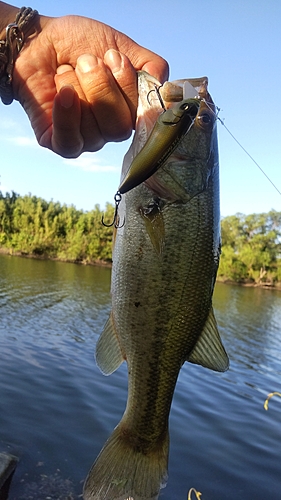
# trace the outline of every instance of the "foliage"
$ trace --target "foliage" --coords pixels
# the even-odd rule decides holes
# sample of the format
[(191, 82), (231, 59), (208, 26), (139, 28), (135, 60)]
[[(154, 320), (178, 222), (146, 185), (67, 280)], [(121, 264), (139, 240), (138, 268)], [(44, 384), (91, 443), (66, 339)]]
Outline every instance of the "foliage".
[[(48, 202), (33, 195), (20, 196), (14, 192), (3, 195), (0, 190), (0, 247), (12, 253), (50, 257), (77, 262), (90, 263), (98, 261), (111, 261), (112, 228), (106, 228), (101, 224), (102, 214), (99, 205), (95, 205), (94, 209), (88, 212), (78, 210), (72, 205), (68, 206), (52, 201)], [(113, 217), (114, 209), (112, 205), (107, 203), (104, 214), (106, 221)]]
[(239, 214), (223, 218), (221, 222), (222, 244), (222, 249), (221, 260), (218, 275), (220, 279), (236, 281), (237, 282), (251, 282), (257, 284), (265, 284), (272, 285), (281, 281), (281, 213), (273, 210), (268, 213), (254, 214), (249, 215)]
[[(112, 228), (103, 226), (101, 222), (103, 214), (98, 204), (90, 211), (77, 210), (73, 205), (68, 206), (52, 201), (48, 202), (30, 194), (22, 197), (14, 192), (3, 194), (0, 190), (0, 248), (12, 253), (48, 257), (76, 262), (93, 263), (100, 261), (110, 262), (112, 253)], [(281, 213), (273, 210), (268, 213), (245, 215), (240, 213), (223, 218), (221, 222), (222, 244), (222, 250), (218, 276), (218, 280), (248, 283), (274, 285), (281, 282)], [(105, 221), (112, 221), (115, 207), (108, 203), (105, 208), (104, 215)]]

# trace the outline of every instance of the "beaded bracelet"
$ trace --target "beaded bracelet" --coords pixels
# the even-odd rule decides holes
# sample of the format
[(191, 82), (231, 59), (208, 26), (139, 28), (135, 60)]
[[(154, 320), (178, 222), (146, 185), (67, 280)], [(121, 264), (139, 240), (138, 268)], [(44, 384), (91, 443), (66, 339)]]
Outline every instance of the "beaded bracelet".
[(0, 40), (0, 96), (3, 103), (7, 105), (13, 103), (13, 95), (12, 82), (14, 65), (16, 58), (23, 47), (25, 39), (25, 36), (33, 22), (34, 18), (38, 15), (38, 11), (30, 8), (22, 7), (18, 13), (15, 22), (10, 24), (6, 28), (6, 40)]

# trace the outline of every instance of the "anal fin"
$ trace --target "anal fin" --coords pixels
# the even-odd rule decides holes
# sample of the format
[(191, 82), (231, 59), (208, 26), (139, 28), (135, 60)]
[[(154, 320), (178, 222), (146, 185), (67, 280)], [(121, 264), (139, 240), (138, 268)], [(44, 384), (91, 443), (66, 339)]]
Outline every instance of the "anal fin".
[(229, 366), (229, 361), (228, 356), (222, 344), (218, 330), (216, 320), (214, 314), (213, 308), (212, 306), (202, 332), (199, 338), (187, 360), (188, 361), (216, 371), (223, 372), (227, 370)]
[(96, 347), (96, 362), (101, 371), (106, 375), (110, 375), (112, 373), (121, 365), (124, 360), (124, 357), (122, 353), (120, 344), (113, 320), (112, 311), (105, 325), (104, 329), (99, 338)]

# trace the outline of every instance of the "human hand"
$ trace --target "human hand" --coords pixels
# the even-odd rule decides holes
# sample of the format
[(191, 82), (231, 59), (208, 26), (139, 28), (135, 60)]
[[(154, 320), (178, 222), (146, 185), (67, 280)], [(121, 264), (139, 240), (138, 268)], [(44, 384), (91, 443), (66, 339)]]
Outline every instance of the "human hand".
[(98, 151), (107, 141), (121, 141), (129, 137), (134, 127), (138, 95), (136, 74), (136, 70), (146, 70), (161, 81), (168, 79), (168, 65), (162, 58), (137, 44), (125, 35), (104, 24), (94, 20), (78, 16), (67, 16), (59, 18), (48, 18), (40, 16), (41, 31), (28, 40), (16, 61), (13, 80), (14, 97), (19, 100), (28, 115), (38, 141), (40, 145), (48, 148), (65, 157), (78, 157), (83, 151)]

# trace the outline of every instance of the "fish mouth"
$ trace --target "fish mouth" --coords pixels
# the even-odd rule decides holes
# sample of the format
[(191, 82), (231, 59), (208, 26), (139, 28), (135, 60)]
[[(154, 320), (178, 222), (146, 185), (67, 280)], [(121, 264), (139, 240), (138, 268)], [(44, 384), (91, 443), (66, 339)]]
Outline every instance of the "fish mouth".
[[(154, 126), (149, 130), (150, 119), (145, 118), (147, 139), (143, 146), (131, 161), (129, 167), (121, 181), (117, 193), (122, 195), (148, 180), (165, 162), (178, 146), (181, 140), (190, 130), (194, 126), (208, 133), (212, 132), (216, 116), (214, 103), (208, 91), (208, 77), (177, 80), (172, 82), (165, 82), (162, 86), (158, 81), (158, 85), (148, 74), (148, 86), (144, 87), (141, 93), (142, 106), (147, 114), (155, 110)], [(142, 85), (145, 74), (139, 71), (139, 78)], [(156, 101), (151, 101), (152, 92), (156, 92)]]
[[(166, 82), (159, 88), (159, 92), (164, 103), (167, 109), (174, 106), (176, 102), (179, 102), (185, 99), (196, 98), (200, 99), (202, 101), (201, 104), (205, 102), (206, 107), (210, 107), (211, 111), (216, 112), (216, 107), (214, 102), (211, 96), (208, 91), (208, 78), (204, 76), (199, 78), (190, 78), (172, 81), (173, 82)], [(201, 110), (205, 108), (205, 106), (200, 106), (199, 116)]]
[(199, 78), (189, 78), (165, 82), (159, 89), (160, 94), (163, 100), (168, 105), (169, 103), (178, 102), (184, 99), (192, 98), (200, 96), (202, 98), (207, 98), (208, 90), (207, 92), (208, 84), (208, 78), (204, 76)]

